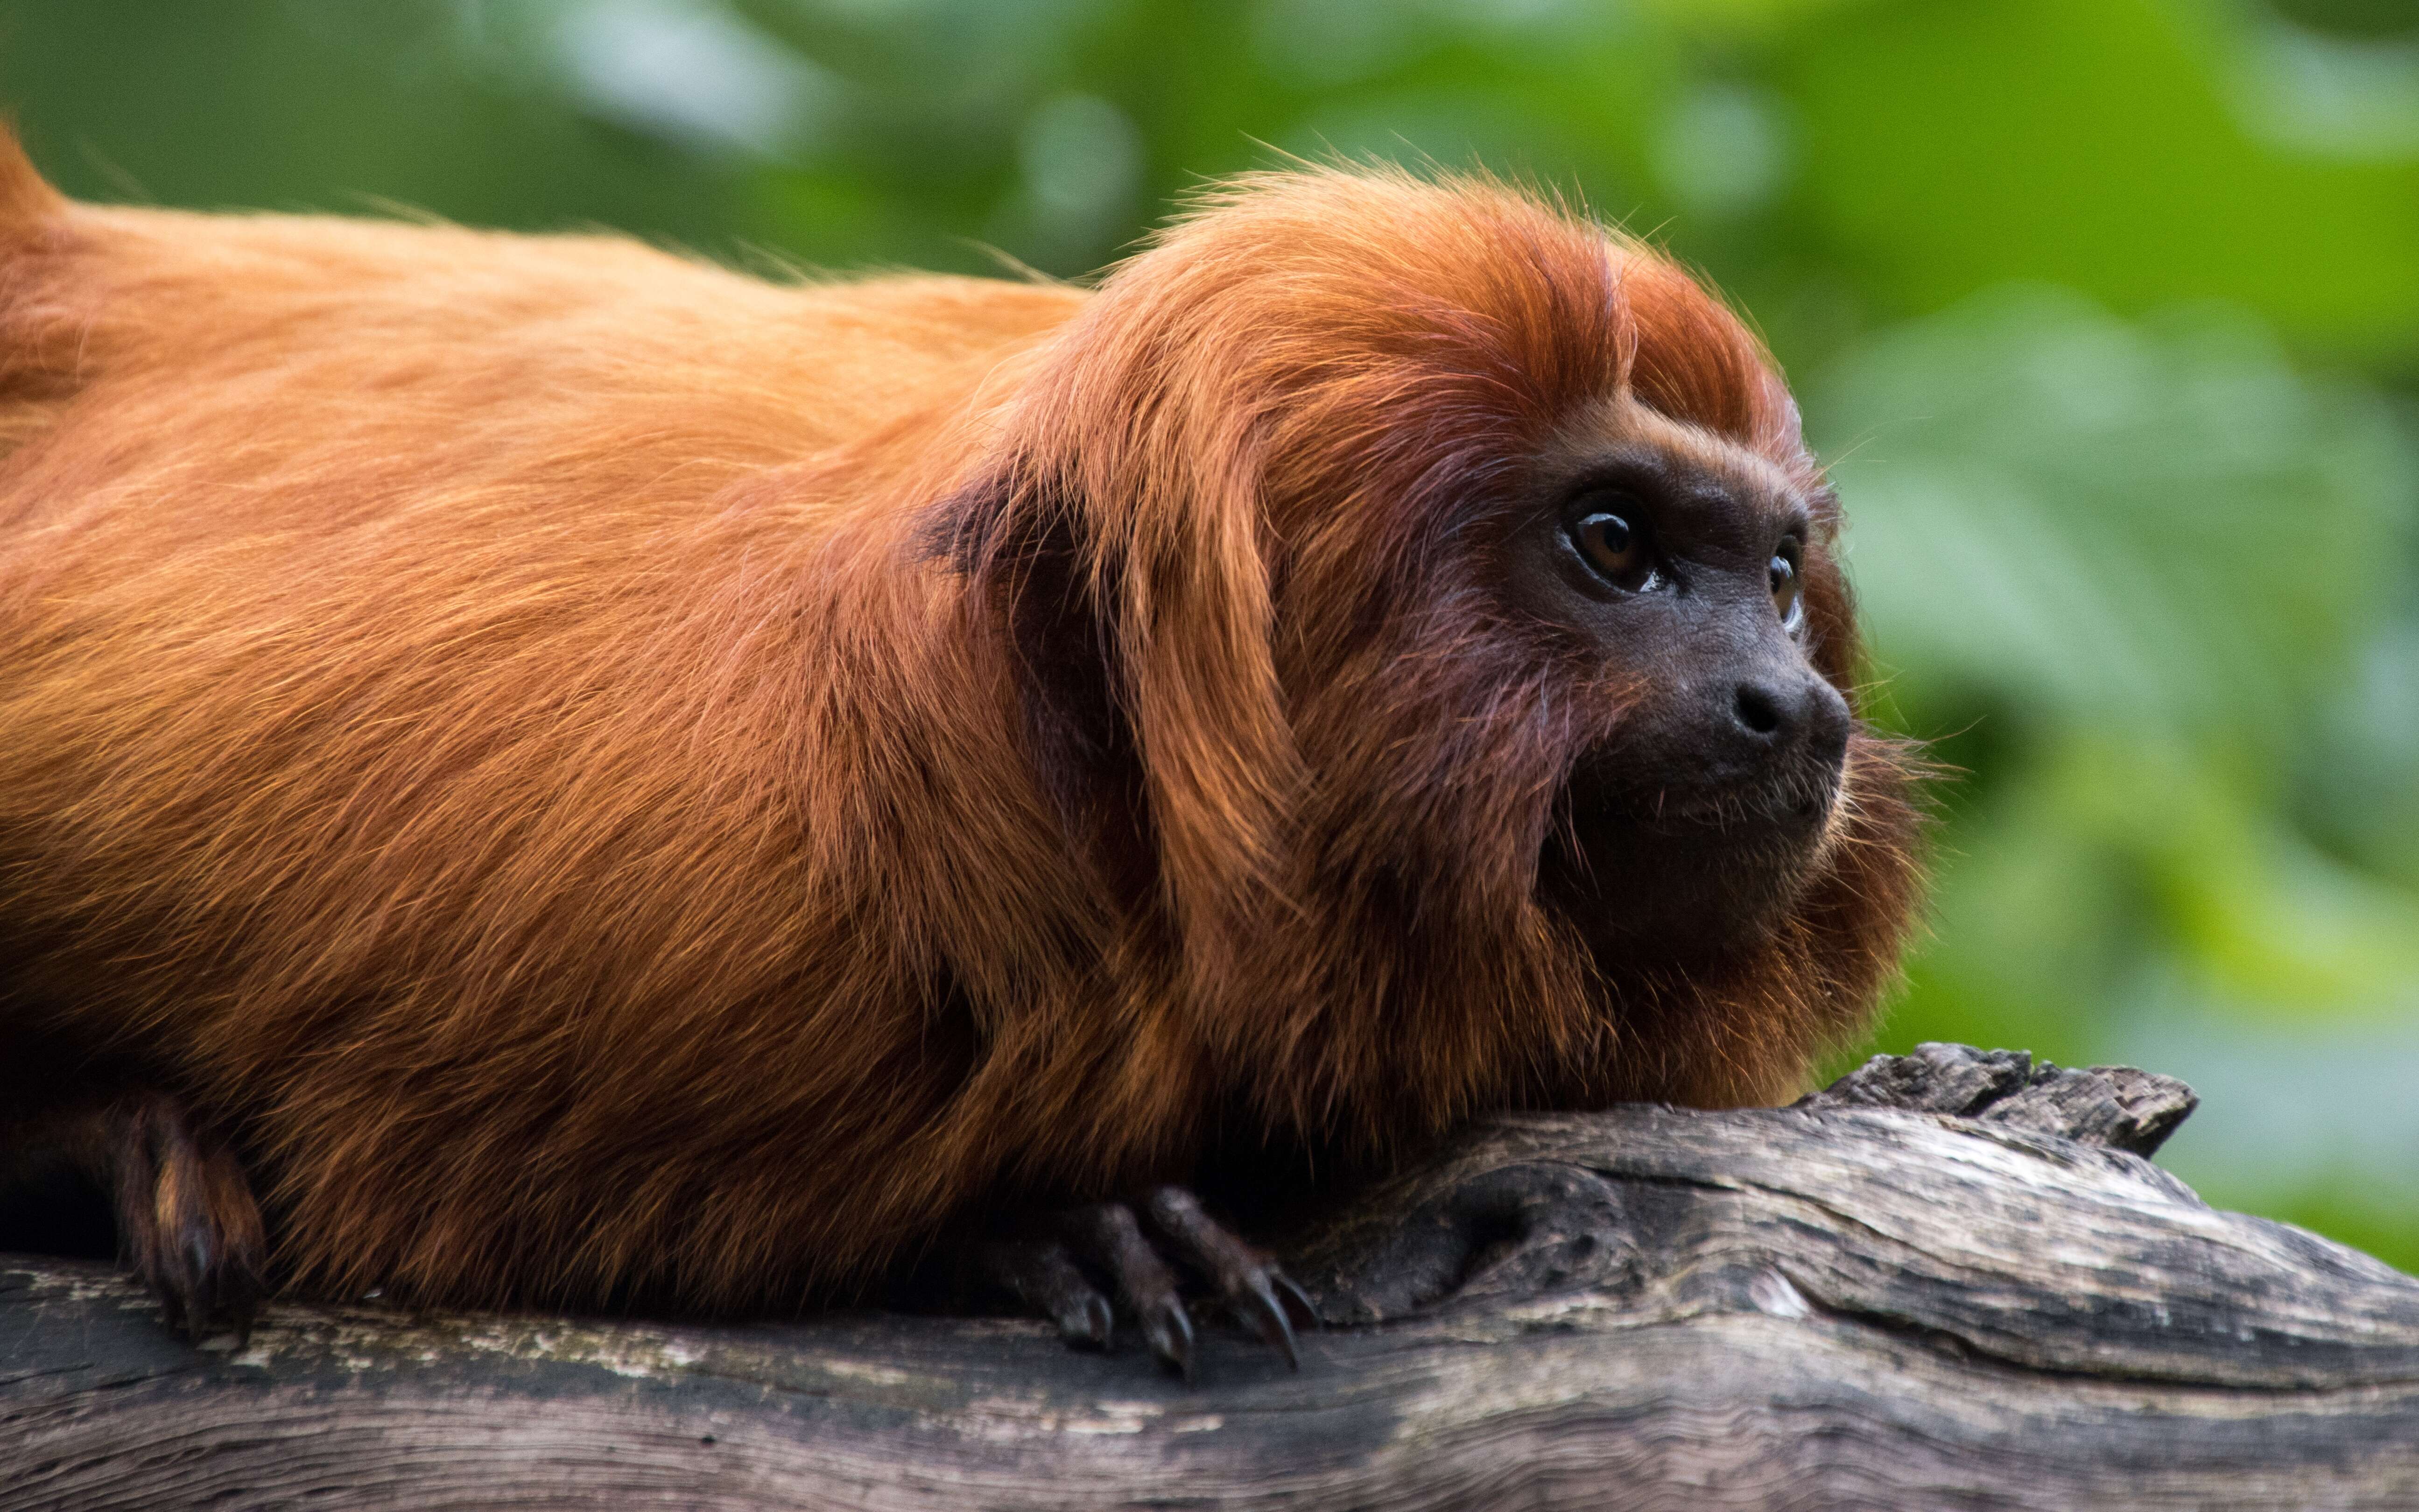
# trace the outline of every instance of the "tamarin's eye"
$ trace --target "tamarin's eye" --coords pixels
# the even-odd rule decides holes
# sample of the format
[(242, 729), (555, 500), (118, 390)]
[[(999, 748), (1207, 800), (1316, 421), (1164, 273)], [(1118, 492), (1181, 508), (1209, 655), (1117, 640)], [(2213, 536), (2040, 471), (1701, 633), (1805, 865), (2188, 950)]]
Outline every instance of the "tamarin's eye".
[(1774, 602), (1785, 627), (1795, 631), (1802, 620), (1801, 586), (1798, 566), (1801, 548), (1795, 540), (1787, 540), (1770, 560), (1768, 569), (1770, 589)]
[(1624, 516), (1604, 509), (1583, 506), (1573, 515), (1568, 532), (1577, 549), (1595, 572), (1618, 587), (1635, 591), (1650, 585), (1656, 576), (1644, 532)]

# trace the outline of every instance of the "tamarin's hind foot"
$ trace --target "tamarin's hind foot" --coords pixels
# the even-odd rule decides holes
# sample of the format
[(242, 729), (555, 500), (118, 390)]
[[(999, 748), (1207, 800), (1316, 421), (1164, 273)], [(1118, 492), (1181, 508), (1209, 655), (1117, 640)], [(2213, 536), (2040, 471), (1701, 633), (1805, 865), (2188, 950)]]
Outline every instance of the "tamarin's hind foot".
[(90, 1114), (85, 1138), (95, 1165), (113, 1189), (120, 1248), (138, 1278), (161, 1297), (165, 1323), (197, 1344), (215, 1334), (233, 1333), (239, 1350), (247, 1341), (263, 1289), (265, 1237), (259, 1211), (243, 1171), (230, 1151), (198, 1132), (183, 1104), (166, 1095), (146, 1092), (116, 1101)]
[(1059, 1217), (1055, 1238), (987, 1245), (978, 1260), (985, 1278), (1008, 1290), (1033, 1310), (1054, 1320), (1068, 1342), (1103, 1349), (1110, 1343), (1116, 1311), (1094, 1277), (1105, 1277), (1121, 1310), (1139, 1324), (1154, 1356), (1193, 1380), (1195, 1355), (1193, 1326), (1179, 1291), (1179, 1280), (1163, 1253), (1209, 1280), (1231, 1310), (1298, 1370), (1294, 1329), (1315, 1327), (1316, 1314), (1310, 1299), (1267, 1255), (1239, 1239), (1206, 1214), (1191, 1192), (1165, 1185), (1150, 1193), (1142, 1206), (1156, 1238), (1147, 1237), (1133, 1209), (1123, 1203), (1105, 1203), (1072, 1210)]

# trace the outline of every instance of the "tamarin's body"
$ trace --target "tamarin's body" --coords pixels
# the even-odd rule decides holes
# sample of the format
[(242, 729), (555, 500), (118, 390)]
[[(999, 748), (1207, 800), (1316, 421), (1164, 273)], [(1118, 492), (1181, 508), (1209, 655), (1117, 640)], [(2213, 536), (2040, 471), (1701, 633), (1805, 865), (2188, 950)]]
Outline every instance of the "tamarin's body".
[[(1383, 1154), (1487, 1108), (1652, 1098), (1715, 1105), (1785, 1096), (1816, 1049), (1857, 1027), (1891, 964), (1914, 886), (1903, 764), (1847, 715), (1855, 627), (1827, 545), (1837, 514), (1764, 356), (1729, 314), (1652, 253), (1499, 188), (1335, 170), (1267, 177), (1221, 194), (1093, 291), (932, 276), (777, 285), (610, 239), (71, 205), (0, 150), (0, 1046), (18, 1142), (100, 1150), (152, 1278), (195, 1315), (245, 1313), (244, 1282), (180, 1274), (254, 1263), (244, 1170), (266, 1199), (280, 1285), (442, 1303), (767, 1308), (840, 1293), (1015, 1205), (1102, 1201), (1191, 1176), (1212, 1145)], [(167, 1255), (180, 1221), (219, 1258)]]

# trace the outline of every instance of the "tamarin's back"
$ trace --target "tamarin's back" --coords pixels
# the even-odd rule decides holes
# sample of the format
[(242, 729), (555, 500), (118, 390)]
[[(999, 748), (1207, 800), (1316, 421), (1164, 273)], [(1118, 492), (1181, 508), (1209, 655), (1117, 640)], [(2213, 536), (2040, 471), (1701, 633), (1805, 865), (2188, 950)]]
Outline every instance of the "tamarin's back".
[[(382, 1280), (454, 1297), (666, 1281), (709, 1302), (750, 1270), (878, 1253), (966, 1179), (954, 1151), (890, 1175), (967, 1070), (971, 1031), (937, 959), (901, 961), (883, 918), (941, 882), (895, 869), (900, 767), (928, 761), (864, 716), (869, 703), (930, 702), (951, 661), (918, 662), (917, 646), (947, 632), (906, 512), (942, 430), (981, 422), (980, 387), (1079, 306), (1076, 291), (938, 278), (777, 286), (607, 238), (515, 238), (446, 227), (67, 207), (22, 190), (0, 277), (0, 933), (11, 954), (0, 1041), (36, 1031), (132, 1055), (209, 1106), (278, 1099), (258, 1133), (302, 1227), (293, 1258), (326, 1282)], [(944, 697), (969, 744), (1005, 739), (996, 698)], [(750, 1160), (767, 1162), (763, 1190), (698, 1204)], [(800, 1158), (847, 1174), (803, 1184), (776, 1175)], [(560, 1274), (530, 1276), (514, 1254), (555, 1256)]]

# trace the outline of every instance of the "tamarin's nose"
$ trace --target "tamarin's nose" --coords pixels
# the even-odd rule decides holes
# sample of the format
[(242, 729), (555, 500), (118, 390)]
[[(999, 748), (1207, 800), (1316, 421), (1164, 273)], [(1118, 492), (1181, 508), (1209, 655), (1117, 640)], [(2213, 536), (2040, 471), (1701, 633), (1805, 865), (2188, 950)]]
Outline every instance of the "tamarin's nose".
[(1803, 742), (1813, 748), (1816, 756), (1836, 761), (1844, 755), (1849, 719), (1844, 699), (1826, 680), (1810, 675), (1781, 687), (1761, 680), (1742, 682), (1734, 688), (1732, 714), (1736, 727), (1750, 742), (1777, 753)]
[(1751, 735), (1777, 741), (1784, 734), (1784, 726), (1789, 722), (1780, 706), (1779, 701), (1770, 689), (1757, 684), (1744, 683), (1737, 687), (1734, 697), (1734, 715), (1738, 724)]

